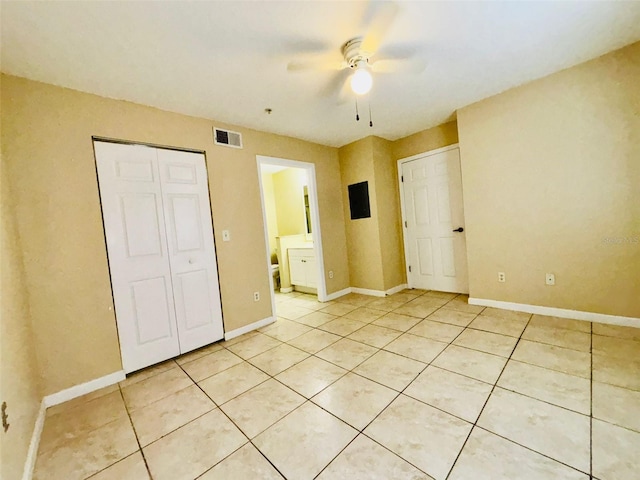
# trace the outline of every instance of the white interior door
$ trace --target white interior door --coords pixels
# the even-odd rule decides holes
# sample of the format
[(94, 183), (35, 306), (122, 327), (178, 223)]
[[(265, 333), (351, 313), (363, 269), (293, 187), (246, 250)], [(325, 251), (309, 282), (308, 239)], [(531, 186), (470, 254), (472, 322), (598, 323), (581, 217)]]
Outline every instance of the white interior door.
[(205, 159), (203, 154), (162, 149), (158, 149), (158, 158), (167, 231), (167, 236), (181, 353), (195, 349), (222, 338), (224, 334), (214, 242)]
[(156, 149), (143, 146), (134, 146), (103, 142), (94, 142), (109, 262), (123, 366), (127, 373), (178, 355), (180, 350), (177, 332), (171, 275), (166, 238), (160, 179), (158, 170)]
[(222, 339), (224, 335), (206, 168), (203, 154), (105, 142), (94, 142), (110, 268), (123, 366), (128, 373)]
[(406, 161), (401, 163), (403, 205), (405, 225), (405, 239), (409, 285), (414, 288), (463, 293), (468, 293), (468, 278), (465, 236), (459, 149), (455, 148)]

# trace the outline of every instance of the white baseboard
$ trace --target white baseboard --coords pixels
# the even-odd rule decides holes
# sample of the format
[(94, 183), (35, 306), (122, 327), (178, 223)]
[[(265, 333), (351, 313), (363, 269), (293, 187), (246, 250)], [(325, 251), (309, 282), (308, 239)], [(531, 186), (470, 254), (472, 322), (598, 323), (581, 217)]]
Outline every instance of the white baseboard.
[(378, 297), (383, 297), (397, 293), (408, 287), (405, 283), (394, 287), (388, 290), (384, 291), (352, 287), (351, 290), (354, 293), (373, 296)]
[(386, 296), (386, 292), (377, 290), (352, 287), (351, 289), (352, 293), (354, 293), (378, 297), (384, 297)]
[(302, 286), (294, 285), (293, 290), (296, 292), (304, 293), (308, 294), (317, 295), (318, 293), (317, 289), (315, 288)]
[(619, 316), (566, 309), (508, 302), (487, 299), (473, 298), (469, 297), (468, 304), (525, 312), (528, 313), (574, 319), (607, 324), (640, 328), (640, 318)]
[(280, 288), (280, 292), (283, 293), (289, 293), (293, 292), (293, 286), (289, 287)]
[(331, 301), (348, 294), (352, 292), (351, 286), (342, 290), (328, 294), (325, 297), (325, 301)]
[(256, 330), (272, 323), (276, 321), (275, 317), (271, 316), (236, 329), (226, 332), (224, 336), (225, 340), (230, 340), (251, 331)]
[(122, 381), (126, 378), (125, 372), (121, 370), (99, 378), (74, 386), (53, 394), (45, 396), (43, 399), (43, 403), (46, 409), (47, 408), (57, 405), (81, 396)]
[(408, 288), (408, 285), (406, 284), (401, 284), (386, 291), (386, 295), (392, 295), (401, 291)]
[(34, 472), (40, 440), (46, 416), (46, 408), (44, 398), (41, 402), (39, 411), (35, 423), (24, 466), (22, 480), (31, 480)]

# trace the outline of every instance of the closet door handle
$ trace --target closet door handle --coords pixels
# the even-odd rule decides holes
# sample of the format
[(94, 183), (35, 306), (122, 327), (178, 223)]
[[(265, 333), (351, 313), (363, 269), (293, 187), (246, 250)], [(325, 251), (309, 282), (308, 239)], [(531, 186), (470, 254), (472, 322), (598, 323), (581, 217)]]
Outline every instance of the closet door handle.
[(188, 262), (189, 264), (193, 264), (194, 263), (194, 259), (193, 258), (189, 258)]
[(453, 230), (453, 232), (463, 232), (464, 230), (464, 228), (463, 227), (459, 227), (459, 228)]

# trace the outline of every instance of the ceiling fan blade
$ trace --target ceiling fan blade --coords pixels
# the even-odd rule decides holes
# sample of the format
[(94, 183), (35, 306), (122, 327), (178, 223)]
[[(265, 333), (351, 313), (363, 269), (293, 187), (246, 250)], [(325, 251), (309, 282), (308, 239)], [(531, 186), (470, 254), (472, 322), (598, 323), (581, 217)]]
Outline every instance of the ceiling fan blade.
[(329, 71), (333, 70), (336, 71), (344, 69), (347, 66), (345, 61), (335, 57), (337, 56), (332, 54), (330, 55), (322, 55), (306, 60), (288, 62), (287, 69), (289, 71), (295, 72), (304, 71)]
[(409, 59), (416, 56), (417, 52), (421, 49), (421, 45), (406, 43), (402, 43), (400, 44), (384, 45), (373, 55), (369, 58), (374, 61), (392, 59)]
[(375, 61), (370, 64), (373, 72), (378, 73), (406, 73), (417, 74), (423, 72), (426, 67), (426, 62), (421, 59), (383, 59), (381, 60)]
[(320, 97), (337, 97), (350, 73), (350, 69), (344, 69), (342, 70), (331, 74), (331, 78), (324, 86), (319, 92)]
[(310, 39), (304, 39), (292, 37), (277, 38), (277, 50), (279, 54), (291, 56), (298, 55), (318, 55), (333, 50), (333, 45), (325, 41)]
[(370, 17), (366, 23), (366, 28), (362, 43), (362, 50), (372, 54), (377, 52), (387, 31), (395, 19), (399, 9), (397, 3), (389, 1), (383, 2), (378, 2), (370, 1), (368, 11)]
[(355, 96), (351, 90), (350, 83), (351, 75), (347, 75), (343, 82), (339, 92), (338, 97), (337, 104), (342, 105), (352, 100)]

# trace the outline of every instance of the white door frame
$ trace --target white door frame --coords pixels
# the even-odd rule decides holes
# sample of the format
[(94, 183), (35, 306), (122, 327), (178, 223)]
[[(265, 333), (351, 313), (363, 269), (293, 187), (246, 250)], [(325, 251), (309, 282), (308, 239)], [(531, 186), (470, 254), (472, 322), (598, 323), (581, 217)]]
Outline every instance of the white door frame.
[(406, 208), (404, 198), (404, 186), (402, 180), (402, 168), (403, 164), (417, 159), (439, 154), (454, 149), (459, 149), (459, 143), (455, 143), (447, 146), (421, 153), (408, 157), (397, 160), (399, 190), (400, 196), (402, 229), (405, 263), (405, 270), (407, 278), (407, 283), (409, 288), (414, 288), (409, 270), (410, 259), (409, 258), (409, 249), (406, 236), (404, 223), (406, 220)]
[(318, 300), (322, 302), (326, 301), (326, 281), (324, 273), (324, 268), (321, 229), (319, 215), (315, 166), (313, 163), (306, 162), (259, 155), (256, 155), (257, 166), (259, 182), (266, 250), (266, 266), (271, 289), (272, 305), (272, 314), (275, 319), (276, 314), (275, 307), (275, 293), (271, 268), (271, 253), (269, 247), (269, 240), (264, 193), (261, 170), (261, 165), (271, 165), (280, 166), (288, 168), (295, 168), (304, 169), (307, 174), (308, 187), (314, 247), (318, 272), (318, 279), (317, 292)]

